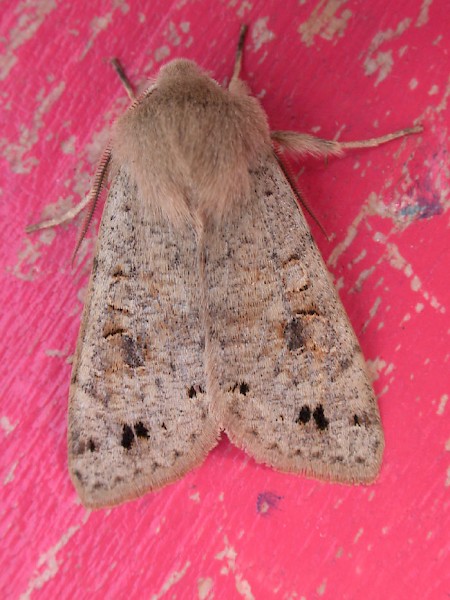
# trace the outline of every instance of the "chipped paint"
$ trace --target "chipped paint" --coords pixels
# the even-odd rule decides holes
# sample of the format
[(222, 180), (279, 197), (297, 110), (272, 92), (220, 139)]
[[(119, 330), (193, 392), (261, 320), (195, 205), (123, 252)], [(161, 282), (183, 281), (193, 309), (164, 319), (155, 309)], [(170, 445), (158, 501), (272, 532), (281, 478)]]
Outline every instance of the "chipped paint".
[(331, 267), (335, 267), (339, 258), (349, 247), (356, 237), (360, 223), (371, 213), (373, 203), (378, 201), (375, 193), (371, 193), (359, 212), (349, 226), (344, 240), (335, 247), (331, 253), (327, 263)]
[(110, 27), (113, 22), (115, 10), (120, 10), (122, 14), (127, 14), (130, 8), (127, 2), (123, 0), (114, 0), (112, 4), (112, 10), (103, 14), (100, 16), (94, 16), (90, 23), (90, 36), (81, 54), (81, 59), (85, 58), (89, 51), (93, 48), (96, 38), (104, 31)]
[(214, 586), (214, 582), (212, 578), (199, 578), (197, 583), (198, 597), (199, 600), (205, 600), (214, 598), (214, 595), (210, 592), (212, 592)]
[(166, 579), (158, 593), (150, 595), (151, 600), (159, 600), (164, 597), (165, 594), (184, 577), (191, 565), (191, 562), (188, 560), (180, 570), (174, 570)]
[(325, 594), (327, 585), (327, 579), (325, 578), (319, 586), (318, 585), (317, 592), (318, 596), (322, 596)]
[(26, 12), (20, 5), (16, 7), (17, 22), (13, 26), (8, 28), (8, 40), (1, 39), (5, 49), (2, 51), (0, 65), (0, 81), (6, 79), (17, 62), (17, 51), (36, 34), (45, 19), (52, 11), (56, 9), (57, 5), (56, 0), (28, 0)]
[(14, 474), (18, 464), (18, 461), (15, 461), (11, 466), (8, 472), (3, 480), (3, 485), (7, 485), (12, 482), (14, 481)]
[(339, 11), (349, 0), (320, 0), (309, 17), (298, 29), (303, 43), (307, 46), (313, 46), (315, 36), (319, 36), (328, 41), (336, 41), (336, 38), (342, 37), (353, 14), (351, 10), (347, 8), (338, 14)]
[(26, 591), (20, 596), (20, 600), (30, 600), (35, 591), (41, 589), (46, 583), (57, 575), (61, 564), (58, 560), (58, 555), (74, 535), (79, 532), (89, 519), (90, 515), (90, 511), (86, 511), (83, 517), (80, 524), (70, 527), (61, 537), (57, 543), (39, 557), (35, 570), (35, 572), (29, 581)]
[(411, 25), (412, 20), (409, 18), (404, 18), (398, 25), (396, 29), (390, 29), (378, 32), (374, 37), (370, 45), (364, 64), (364, 71), (367, 76), (371, 76), (378, 72), (374, 85), (377, 86), (385, 79), (391, 71), (393, 64), (393, 54), (391, 49), (385, 51), (379, 50), (380, 46), (389, 41), (401, 36)]
[(254, 50), (257, 51), (265, 44), (269, 42), (275, 38), (274, 32), (269, 29), (267, 24), (269, 18), (267, 17), (257, 19), (251, 29), (251, 37), (253, 42)]
[(392, 69), (394, 62), (392, 52), (393, 51), (389, 50), (385, 52), (378, 52), (375, 58), (367, 59), (365, 63), (365, 71), (366, 75), (370, 76), (378, 71), (378, 75), (374, 85), (377, 86), (388, 76)]
[(366, 362), (370, 377), (373, 382), (378, 380), (382, 371), (385, 369), (387, 364), (385, 360), (384, 360), (379, 357), (377, 357), (373, 360), (368, 359)]
[(375, 316), (381, 303), (381, 297), (377, 297), (374, 302), (372, 306), (369, 310), (369, 316), (364, 323), (362, 329), (363, 333), (365, 331), (372, 320)]
[(360, 527), (353, 540), (353, 543), (356, 544), (360, 539), (364, 532), (364, 528)]
[(11, 422), (7, 416), (4, 416), (0, 417), (0, 427), (5, 434), (8, 435), (16, 428), (17, 424), (18, 423), (15, 424), (11, 423)]
[(440, 399), (437, 411), (436, 412), (437, 415), (441, 416), (444, 414), (447, 402), (448, 402), (449, 397), (447, 394), (443, 394)]
[(236, 591), (246, 600), (255, 600), (251, 590), (251, 587), (249, 583), (243, 576), (236, 564), (237, 552), (230, 544), (227, 536), (224, 536), (225, 549), (215, 555), (215, 559), (223, 563), (221, 570), (221, 575), (226, 575), (233, 574), (235, 583)]
[(243, 0), (236, 14), (237, 14), (238, 18), (242, 19), (245, 18), (246, 14), (251, 11), (253, 7), (252, 3), (247, 0)]
[(433, 2), (433, 0), (423, 0), (420, 10), (420, 12), (415, 24), (416, 27), (421, 27), (425, 25), (429, 22), (429, 9)]
[(74, 155), (75, 153), (75, 147), (76, 137), (72, 134), (68, 139), (61, 142), (61, 150), (63, 154), (70, 155)]
[(391, 267), (404, 273), (407, 278), (412, 282), (410, 283), (412, 291), (416, 292), (420, 292), (423, 297), (431, 307), (443, 314), (447, 311), (445, 308), (438, 300), (435, 296), (422, 288), (422, 284), (420, 278), (414, 273), (412, 264), (407, 262), (405, 258), (400, 253), (398, 246), (392, 243), (388, 243), (386, 246), (386, 257)]
[(24, 238), (23, 243), (24, 241), (23, 247), (18, 253), (16, 262), (13, 267), (8, 266), (7, 269), (13, 276), (22, 281), (32, 281), (35, 275), (35, 271), (33, 267), (41, 255), (37, 245), (32, 242), (30, 238)]
[(44, 126), (44, 117), (53, 107), (62, 94), (65, 89), (65, 82), (61, 81), (54, 87), (49, 92), (41, 87), (36, 96), (36, 100), (37, 108), (34, 114), (32, 126), (28, 127), (22, 124), (18, 141), (13, 141), (6, 138), (0, 138), (0, 151), (9, 163), (12, 173), (21, 174), (29, 173), (39, 162), (38, 158), (34, 156), (26, 156), (39, 140), (39, 132)]
[(157, 63), (164, 61), (167, 57), (169, 57), (171, 52), (169, 47), (167, 45), (163, 45), (155, 50), (154, 53), (154, 58)]

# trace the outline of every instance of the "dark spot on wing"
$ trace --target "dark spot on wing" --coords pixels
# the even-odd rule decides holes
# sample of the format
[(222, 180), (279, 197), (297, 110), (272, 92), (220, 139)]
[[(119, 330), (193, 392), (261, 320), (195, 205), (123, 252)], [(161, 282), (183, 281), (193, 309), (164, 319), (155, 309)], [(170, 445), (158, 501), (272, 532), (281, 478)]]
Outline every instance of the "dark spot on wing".
[(311, 418), (311, 411), (308, 405), (303, 405), (300, 410), (299, 414), (295, 422), (298, 423), (306, 424)]
[(287, 324), (284, 331), (284, 335), (288, 349), (291, 351), (297, 350), (306, 346), (306, 340), (303, 334), (303, 326), (300, 320), (296, 318), (294, 318)]
[(123, 427), (121, 444), (124, 448), (128, 450), (132, 447), (134, 440), (134, 436), (132, 428), (128, 425), (126, 423)]
[(202, 394), (204, 393), (204, 389), (199, 385), (191, 385), (191, 386), (188, 390), (188, 397), (190, 398), (194, 398), (198, 395), (196, 394)]
[(325, 416), (323, 406), (319, 404), (315, 409), (313, 413), (313, 417), (319, 430), (324, 430), (328, 427), (329, 423), (328, 419)]
[(144, 364), (143, 360), (139, 353), (136, 342), (134, 339), (127, 335), (123, 335), (122, 340), (122, 348), (123, 352), (124, 360), (129, 367), (133, 368), (137, 368), (143, 366)]
[(137, 436), (138, 437), (145, 438), (149, 438), (149, 434), (148, 430), (142, 422), (138, 422), (134, 427), (135, 432)]
[(246, 396), (250, 389), (249, 385), (246, 382), (242, 381), (243, 382), (238, 382), (234, 384), (231, 388), (228, 389), (228, 392), (232, 392), (233, 393), (237, 390), (239, 390), (239, 394)]

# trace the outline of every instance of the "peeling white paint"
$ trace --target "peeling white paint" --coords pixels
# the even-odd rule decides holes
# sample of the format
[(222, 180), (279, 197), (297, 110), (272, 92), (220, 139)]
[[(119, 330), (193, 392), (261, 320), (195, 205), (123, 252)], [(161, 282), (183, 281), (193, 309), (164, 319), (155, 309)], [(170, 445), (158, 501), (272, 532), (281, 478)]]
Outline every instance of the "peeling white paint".
[(227, 563), (222, 566), (220, 573), (223, 575), (229, 575), (230, 573), (234, 575), (236, 590), (246, 600), (255, 600), (254, 596), (253, 596), (249, 582), (245, 580), (242, 574), (237, 567), (236, 563), (237, 553), (235, 549), (230, 544), (227, 536), (224, 536), (225, 549), (215, 555), (215, 559)]
[(436, 414), (440, 416), (444, 414), (444, 413), (449, 397), (447, 394), (443, 394), (440, 399), (437, 411), (436, 410)]
[(8, 435), (17, 427), (17, 423), (15, 424), (11, 423), (11, 422), (7, 416), (4, 416), (0, 417), (0, 428), (4, 431), (6, 435)]
[(167, 577), (160, 590), (155, 594), (150, 595), (151, 600), (158, 600), (164, 596), (169, 590), (183, 578), (192, 563), (188, 560), (183, 567), (179, 571), (175, 570)]
[(339, 15), (339, 11), (347, 2), (347, 0), (319, 0), (309, 17), (298, 29), (303, 43), (307, 46), (313, 45), (315, 36), (319, 35), (324, 40), (337, 42), (336, 38), (343, 37), (349, 21), (353, 15), (352, 11), (345, 7)]
[(41, 589), (47, 581), (53, 578), (58, 573), (60, 564), (58, 561), (58, 554), (67, 544), (72, 537), (83, 527), (90, 517), (90, 511), (86, 511), (80, 524), (70, 527), (61, 537), (59, 541), (46, 552), (39, 557), (36, 567), (35, 572), (30, 580), (26, 591), (20, 596), (20, 600), (30, 600), (34, 592)]
[(269, 29), (267, 24), (269, 17), (265, 17), (263, 18), (259, 18), (254, 24), (251, 29), (251, 35), (255, 51), (257, 51), (265, 44), (269, 42), (275, 38), (274, 32)]
[(208, 600), (213, 598), (215, 596), (211, 592), (214, 586), (214, 582), (212, 578), (199, 578), (197, 582), (198, 598), (200, 600)]
[(48, 14), (58, 7), (56, 0), (28, 0), (26, 3), (26, 10), (18, 12), (18, 17), (16, 24), (6, 30), (7, 35), (7, 39), (2, 39), (3, 50), (1, 55), (0, 70), (0, 81), (6, 79), (10, 72), (17, 62), (16, 50), (18, 49), (33, 37), (41, 25), (45, 20)]

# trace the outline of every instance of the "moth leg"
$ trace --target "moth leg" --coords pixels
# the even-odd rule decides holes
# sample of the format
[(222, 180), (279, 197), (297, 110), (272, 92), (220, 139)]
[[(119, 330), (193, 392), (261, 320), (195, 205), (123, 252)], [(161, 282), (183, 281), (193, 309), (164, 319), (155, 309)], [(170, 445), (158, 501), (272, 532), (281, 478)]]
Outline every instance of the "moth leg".
[(289, 131), (271, 131), (271, 139), (277, 144), (290, 151), (299, 155), (309, 155), (318, 158), (332, 156), (342, 156), (346, 150), (376, 147), (380, 145), (402, 137), (423, 132), (423, 126), (415, 126), (407, 128), (382, 136), (359, 141), (340, 142), (335, 140), (327, 140), (306, 134)]
[(132, 102), (136, 101), (136, 96), (134, 88), (131, 82), (127, 76), (123, 67), (117, 58), (111, 58), (111, 64), (117, 74), (129, 97)]
[(241, 27), (236, 50), (235, 61), (232, 77), (229, 84), (228, 88), (233, 88), (240, 83), (240, 73), (242, 65), (242, 60), (243, 50), (246, 34), (248, 30), (248, 26), (246, 24), (242, 24)]
[(85, 199), (75, 206), (59, 217), (40, 222), (36, 224), (26, 227), (26, 232), (29, 233), (42, 229), (58, 226), (65, 222), (69, 221), (73, 219), (88, 206), (91, 206), (86, 216), (88, 217), (82, 228), (82, 235), (76, 246), (77, 250), (86, 231), (93, 214), (97, 202), (105, 182), (111, 159), (111, 146), (109, 143), (103, 153), (96, 169), (93, 186)]

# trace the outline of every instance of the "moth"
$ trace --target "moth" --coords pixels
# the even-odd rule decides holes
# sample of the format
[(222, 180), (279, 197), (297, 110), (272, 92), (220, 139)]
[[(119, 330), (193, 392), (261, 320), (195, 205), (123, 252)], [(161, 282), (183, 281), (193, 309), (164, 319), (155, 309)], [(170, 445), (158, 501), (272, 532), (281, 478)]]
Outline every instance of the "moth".
[(108, 171), (112, 181), (102, 218), (73, 366), (69, 404), (68, 449), (70, 475), (84, 505), (95, 508), (119, 504), (176, 481), (203, 461), (224, 430), (232, 441), (258, 461), (279, 470), (347, 484), (371, 483), (379, 473), (384, 445), (382, 424), (361, 348), (298, 204), (298, 192), (280, 158), (280, 147), (300, 155), (340, 155), (345, 149), (370, 147), (422, 130), (418, 126), (367, 141), (340, 143), (293, 132), (270, 131), (266, 114), (240, 78), (245, 25), (240, 34), (233, 74), (227, 88), (223, 88), (190, 60), (176, 59), (161, 69), (155, 82), (115, 123), (112, 139), (97, 170), (94, 186), (85, 204), (96, 202)]

